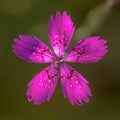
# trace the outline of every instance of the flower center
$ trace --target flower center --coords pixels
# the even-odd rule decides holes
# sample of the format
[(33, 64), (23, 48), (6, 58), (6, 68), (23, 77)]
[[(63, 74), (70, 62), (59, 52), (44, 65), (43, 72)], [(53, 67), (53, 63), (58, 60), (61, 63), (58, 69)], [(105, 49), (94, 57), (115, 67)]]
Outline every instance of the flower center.
[(61, 57), (58, 59), (59, 63), (65, 62), (64, 61), (62, 57)]
[(55, 66), (58, 66), (63, 63), (65, 62), (65, 55), (60, 56), (62, 57), (57, 57), (54, 63), (57, 65)]
[(58, 64), (63, 63), (61, 62), (65, 62), (64, 61), (63, 57), (60, 57), (56, 59), (58, 60), (54, 61)]

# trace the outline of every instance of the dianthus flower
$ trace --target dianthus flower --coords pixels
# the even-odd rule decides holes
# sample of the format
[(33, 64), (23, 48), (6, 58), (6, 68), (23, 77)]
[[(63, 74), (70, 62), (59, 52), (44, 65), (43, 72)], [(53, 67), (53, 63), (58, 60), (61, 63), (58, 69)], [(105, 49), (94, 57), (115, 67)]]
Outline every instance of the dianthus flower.
[(83, 102), (89, 103), (89, 96), (91, 96), (91, 91), (88, 85), (88, 81), (79, 73), (73, 68), (67, 64), (66, 65), (67, 62), (84, 63), (91, 63), (99, 61), (107, 52), (106, 40), (105, 39), (101, 39), (97, 36), (92, 37), (81, 40), (76, 43), (71, 49), (66, 52), (66, 50), (68, 47), (72, 38), (75, 28), (73, 23), (69, 15), (65, 12), (61, 13), (57, 12), (55, 17), (51, 16), (50, 19), (48, 26), (49, 36), (50, 41), (54, 51), (53, 51), (44, 43), (36, 37), (27, 36), (23, 35), (19, 35), (19, 39), (14, 39), (15, 44), (12, 45), (14, 53), (19, 57), (29, 62), (40, 63), (51, 63), (51, 65), (44, 69), (40, 72), (34, 77), (33, 78), (28, 85), (28, 89), (26, 93), (28, 97), (28, 101), (34, 101), (34, 104), (40, 104), (47, 100), (48, 101), (49, 101), (54, 91), (58, 81), (59, 78), (61, 83), (63, 93), (65, 98), (69, 98), (68, 99), (72, 105), (73, 104), (82, 105)]

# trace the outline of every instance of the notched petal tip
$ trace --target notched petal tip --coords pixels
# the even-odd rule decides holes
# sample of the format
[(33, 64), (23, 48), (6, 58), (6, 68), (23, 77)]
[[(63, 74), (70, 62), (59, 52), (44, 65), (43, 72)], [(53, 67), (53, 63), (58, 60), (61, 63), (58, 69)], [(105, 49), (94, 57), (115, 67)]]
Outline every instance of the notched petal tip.
[(60, 11), (57, 11), (55, 17), (57, 20), (57, 17), (61, 17), (61, 15)]
[(86, 39), (81, 40), (73, 46), (69, 52), (67, 53), (65, 59), (66, 57), (66, 61), (71, 62), (89, 63), (96, 62), (103, 58), (104, 55), (108, 52), (107, 48), (108, 48), (106, 44), (107, 42), (107, 40), (101, 39), (100, 40), (99, 36), (93, 36), (95, 37), (91, 37)]
[(43, 103), (45, 101), (49, 101), (54, 91), (57, 84), (58, 78), (58, 72), (55, 66), (54, 65), (53, 63), (52, 65), (46, 68), (36, 75), (31, 81), (28, 85), (28, 89), (26, 93), (27, 98), (28, 96), (28, 101), (31, 102), (32, 102), (33, 100), (34, 104), (38, 105)]
[(19, 38), (16, 39), (15, 37), (14, 42), (15, 42), (12, 46), (14, 53), (19, 57), (29, 62), (48, 63), (54, 61), (55, 57), (54, 53), (47, 47), (48, 46), (36, 37), (37, 36), (31, 37), (32, 36), (19, 35)]
[(63, 94), (64, 92), (64, 97), (67, 98), (68, 98), (68, 99), (72, 105), (76, 104), (81, 106), (83, 103), (84, 102), (88, 103), (89, 101), (89, 96), (93, 95), (91, 93), (91, 92), (90, 88), (89, 88), (87, 80), (79, 73), (74, 69), (68, 65), (64, 64), (63, 63), (60, 67), (60, 69), (61, 83)]
[(56, 55), (60, 57), (61, 56), (63, 55), (69, 44), (72, 38), (74, 32), (74, 28), (75, 29), (72, 21), (69, 15), (68, 16), (66, 12), (63, 12), (62, 14), (58, 11), (55, 16), (55, 19), (52, 15), (52, 17), (50, 17), (50, 20), (48, 25), (49, 33), (49, 37), (55, 53), (56, 53)]
[(65, 11), (61, 12), (62, 15), (68, 17), (69, 16), (70, 18), (70, 15), (66, 12), (68, 11), (63, 10)]

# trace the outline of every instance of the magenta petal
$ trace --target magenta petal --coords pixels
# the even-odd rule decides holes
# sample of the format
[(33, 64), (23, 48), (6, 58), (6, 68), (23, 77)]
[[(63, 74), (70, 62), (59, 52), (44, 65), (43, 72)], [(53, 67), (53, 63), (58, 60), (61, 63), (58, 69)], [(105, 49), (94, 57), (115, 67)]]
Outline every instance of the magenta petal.
[(103, 39), (99, 39), (99, 37), (91, 37), (83, 40), (81, 40), (71, 48), (71, 49), (66, 55), (66, 61), (70, 62), (74, 62), (87, 63), (96, 62), (100, 60), (107, 52), (108, 50), (107, 51), (107, 46), (105, 45), (107, 41)]
[(63, 55), (70, 42), (74, 32), (75, 26), (74, 28), (73, 23), (69, 15), (68, 16), (66, 12), (63, 12), (61, 15), (60, 12), (57, 12), (55, 18), (52, 16), (51, 16), (48, 27), (49, 31), (49, 37), (55, 53), (56, 53), (56, 55), (60, 57), (62, 55)]
[(28, 101), (34, 101), (34, 104), (40, 104), (44, 102), (45, 100), (49, 101), (55, 89), (58, 79), (58, 72), (54, 65), (53, 64), (43, 70), (34, 77), (28, 85), (28, 89), (26, 94), (28, 97)]
[(73, 104), (82, 105), (82, 103), (83, 101), (87, 103), (89, 102), (89, 96), (91, 96), (91, 92), (89, 87), (88, 85), (88, 81), (79, 73), (74, 69), (68, 65), (66, 64), (62, 64), (60, 68), (61, 84), (65, 99), (66, 98), (68, 98), (72, 105)]
[(47, 47), (48, 46), (44, 44), (46, 43), (44, 43), (36, 37), (35, 37), (20, 35), (18, 39), (14, 39), (15, 43), (15, 44), (12, 45), (14, 53), (19, 57), (27, 61), (32, 62), (37, 62), (44, 63), (44, 62), (46, 63), (54, 61), (55, 57), (53, 52)]

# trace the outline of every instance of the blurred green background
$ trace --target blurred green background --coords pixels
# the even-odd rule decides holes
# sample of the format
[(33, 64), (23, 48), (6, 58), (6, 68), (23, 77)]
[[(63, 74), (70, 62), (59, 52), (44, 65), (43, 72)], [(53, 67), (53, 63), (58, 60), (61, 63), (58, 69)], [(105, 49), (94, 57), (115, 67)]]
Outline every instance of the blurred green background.
[[(114, 4), (114, 0), (107, 0), (107, 2), (104, 0), (0, 0), (0, 120), (59, 120), (120, 120), (120, 52), (120, 6), (119, 2), (115, 5), (111, 5), (111, 3)], [(43, 105), (36, 106), (32, 103), (29, 103), (25, 94), (26, 92), (28, 82), (32, 79), (32, 77), (44, 68), (50, 64), (37, 64), (25, 62), (25, 61), (18, 58), (12, 51), (11, 45), (13, 44), (13, 39), (19, 36), (19, 34), (30, 35), (36, 35), (48, 45), (50, 46), (48, 35), (48, 31), (47, 27), (50, 15), (55, 14), (57, 10), (62, 11), (66, 10), (70, 14), (73, 21), (76, 27), (76, 31), (71, 44), (72, 45), (80, 39), (92, 35), (99, 35), (103, 38), (108, 40), (109, 51), (107, 55), (101, 61), (97, 63), (87, 64), (70, 64), (75, 68), (83, 75), (84, 75), (89, 82), (93, 95), (90, 99), (90, 103), (86, 104), (84, 102), (83, 106), (74, 106), (69, 103), (69, 101), (64, 99), (60, 84), (58, 84), (51, 100), (42, 104)]]

